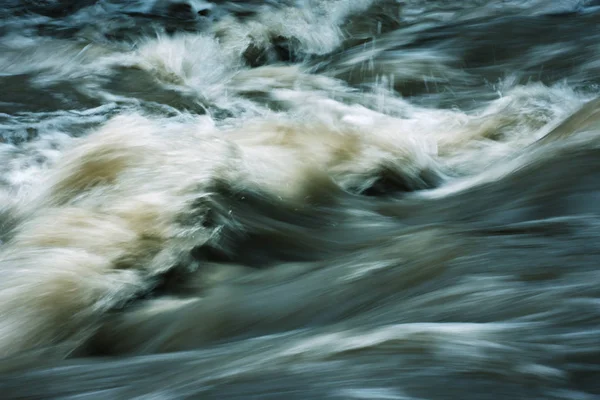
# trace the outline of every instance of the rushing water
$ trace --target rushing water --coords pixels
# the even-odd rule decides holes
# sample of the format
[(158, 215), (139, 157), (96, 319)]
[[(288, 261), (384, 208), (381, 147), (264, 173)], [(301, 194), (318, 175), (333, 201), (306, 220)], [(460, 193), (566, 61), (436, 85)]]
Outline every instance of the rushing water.
[(600, 100), (600, 2), (579, 0), (289, 0), (285, 1), (5, 0), (0, 15), (0, 392), (3, 399), (529, 399), (598, 399), (600, 394)]

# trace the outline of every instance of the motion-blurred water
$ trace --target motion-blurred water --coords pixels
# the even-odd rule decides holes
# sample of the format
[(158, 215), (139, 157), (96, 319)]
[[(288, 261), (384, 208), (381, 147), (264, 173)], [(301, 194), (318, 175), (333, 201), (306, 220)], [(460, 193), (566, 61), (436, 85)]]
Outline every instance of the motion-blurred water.
[(579, 0), (283, 0), (279, 1), (57, 0), (5, 0), (0, 13), (0, 388), (2, 399), (509, 399), (600, 399), (600, 100), (600, 2)]

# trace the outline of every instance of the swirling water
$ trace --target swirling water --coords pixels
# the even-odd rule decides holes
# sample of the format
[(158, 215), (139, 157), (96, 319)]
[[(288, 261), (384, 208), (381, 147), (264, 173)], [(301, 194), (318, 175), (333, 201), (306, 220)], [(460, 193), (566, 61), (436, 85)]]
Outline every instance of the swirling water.
[(407, 0), (185, 1), (152, 0), (8, 1), (0, 12), (0, 352), (0, 391), (2, 398), (41, 399), (214, 399), (594, 399), (600, 396), (600, 100), (600, 2), (579, 0)]

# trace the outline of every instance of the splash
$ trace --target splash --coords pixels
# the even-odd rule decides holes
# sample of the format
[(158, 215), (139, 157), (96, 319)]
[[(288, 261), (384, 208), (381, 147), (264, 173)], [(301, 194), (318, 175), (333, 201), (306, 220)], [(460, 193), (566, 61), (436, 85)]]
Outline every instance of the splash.
[(120, 2), (101, 0), (66, 6), (61, 2), (11, 3), (2, 11), (0, 47), (1, 82), (7, 89), (0, 97), (0, 390), (6, 398), (140, 398), (345, 398), (378, 399), (593, 398), (597, 393), (598, 272), (599, 114), (597, 64), (598, 12), (594, 2), (568, 1), (552, 6), (541, 1), (469, 2), (416, 1)]

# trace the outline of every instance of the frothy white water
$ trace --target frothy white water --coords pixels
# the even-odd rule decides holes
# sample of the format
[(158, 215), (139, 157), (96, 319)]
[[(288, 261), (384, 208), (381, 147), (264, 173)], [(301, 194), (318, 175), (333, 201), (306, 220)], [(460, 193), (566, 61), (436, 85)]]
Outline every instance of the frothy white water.
[[(12, 6), (0, 26), (10, 33), (0, 39), (0, 80), (7, 90), (0, 94), (0, 352), (0, 390), (9, 397), (48, 398), (71, 396), (249, 398), (591, 398), (596, 395), (598, 311), (597, 269), (599, 141), (596, 61), (597, 46), (578, 36), (581, 25), (597, 38), (594, 9), (585, 2), (469, 2), (469, 7), (448, 2), (316, 1), (272, 2), (97, 1), (58, 10), (51, 4)], [(101, 364), (96, 357), (106, 354), (121, 357)], [(554, 38), (551, 18), (563, 20)], [(578, 52), (583, 62), (564, 62)], [(582, 13), (548, 15), (566, 9)]]
[[(14, 216), (23, 219), (11, 233), (9, 242), (1, 248), (4, 279), (2, 285), (2, 348), (5, 355), (42, 344), (48, 345), (93, 326), (104, 311), (114, 308), (152, 288), (156, 276), (182, 264), (195, 269), (196, 262), (188, 258), (194, 249), (209, 243), (221, 248), (220, 231), (225, 227), (245, 230), (233, 213), (216, 225), (211, 216), (214, 194), (225, 188), (233, 194), (256, 193), (300, 206), (317, 185), (330, 181), (346, 191), (361, 193), (373, 187), (383, 175), (402, 190), (426, 189), (449, 177), (443, 173), (450, 168), (436, 153), (459, 154), (462, 168), (472, 175), (506, 154), (507, 150), (490, 150), (485, 141), (492, 122), (506, 131), (493, 130), (506, 141), (495, 142), (495, 146), (509, 147), (532, 142), (538, 137), (532, 133), (551, 124), (557, 118), (546, 106), (556, 91), (535, 86), (545, 96), (529, 105), (531, 114), (523, 113), (523, 89), (489, 107), (483, 115), (472, 118), (439, 135), (417, 135), (418, 120), (391, 118), (359, 106), (346, 106), (331, 100), (317, 99), (303, 104), (292, 119), (278, 114), (266, 119), (247, 120), (235, 127), (216, 128), (210, 120), (185, 122), (154, 119), (133, 115), (116, 118), (91, 135), (67, 146), (73, 148), (61, 155), (54, 166), (40, 177), (43, 163), (24, 171), (17, 159), (11, 164), (21, 168), (7, 173), (16, 187), (20, 178), (29, 184), (28, 198), (15, 206)], [(20, 154), (43, 154), (49, 137), (41, 137)], [(511, 131), (524, 131), (523, 126), (532, 130), (528, 138), (510, 136)], [(485, 121), (475, 129), (467, 130), (478, 121)], [(508, 121), (504, 127), (498, 120)], [(485, 165), (479, 159), (486, 156)]]

